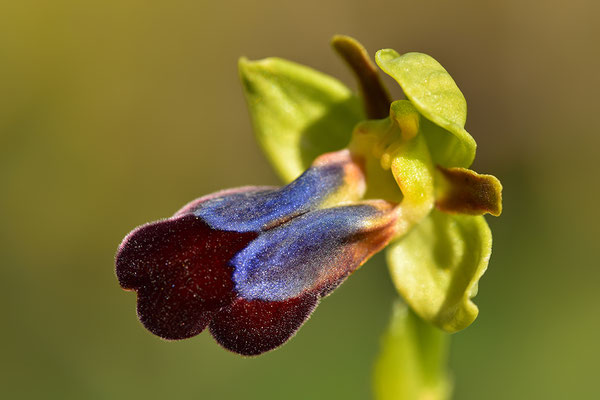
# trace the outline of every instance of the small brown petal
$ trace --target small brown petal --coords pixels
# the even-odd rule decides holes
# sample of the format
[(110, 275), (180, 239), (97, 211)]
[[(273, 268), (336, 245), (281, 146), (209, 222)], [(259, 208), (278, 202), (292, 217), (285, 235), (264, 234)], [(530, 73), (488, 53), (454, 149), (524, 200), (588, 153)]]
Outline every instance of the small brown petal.
[(440, 210), (449, 213), (458, 213), (472, 215), (481, 215), (487, 213), (498, 217), (502, 211), (502, 186), (497, 178), (491, 175), (486, 175), (478, 174), (471, 170), (463, 168), (445, 168), (438, 166), (437, 183), (438, 191), (436, 195), (436, 207)]

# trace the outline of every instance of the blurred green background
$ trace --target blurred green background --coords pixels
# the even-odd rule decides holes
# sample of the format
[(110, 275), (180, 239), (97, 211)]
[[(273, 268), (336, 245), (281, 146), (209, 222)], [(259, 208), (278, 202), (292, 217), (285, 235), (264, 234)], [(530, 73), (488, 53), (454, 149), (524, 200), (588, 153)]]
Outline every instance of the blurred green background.
[(113, 256), (122, 237), (138, 224), (168, 216), (192, 198), (223, 188), (252, 184), (278, 183), (254, 141), (236, 70), (237, 57), (244, 55), (252, 59), (275, 55), (310, 65), (355, 86), (348, 71), (329, 48), (329, 37), (338, 32), (359, 38), (372, 53), (379, 48), (426, 52), (441, 62), (455, 79), (470, 104), (467, 127), (480, 145), (474, 170), (499, 176), (504, 186), (504, 213), (500, 219), (489, 218), (495, 242), (489, 270), (479, 284), (480, 318), (468, 329), (453, 336), (451, 354), (456, 399), (552, 399), (598, 398), (599, 339), (598, 173), (600, 67), (598, 7), (593, 0), (549, 1), (356, 1), (248, 2), (107, 0), (73, 1), (0, 1), (0, 299), (3, 308), (0, 335), (0, 397), (59, 399), (184, 398), (221, 399), (369, 399), (371, 366), (395, 296), (380, 255), (366, 265), (324, 302), (295, 338), (283, 348), (258, 358), (244, 359), (220, 349), (207, 334), (177, 343), (167, 343), (146, 332), (135, 316), (135, 296), (120, 289), (113, 272)]

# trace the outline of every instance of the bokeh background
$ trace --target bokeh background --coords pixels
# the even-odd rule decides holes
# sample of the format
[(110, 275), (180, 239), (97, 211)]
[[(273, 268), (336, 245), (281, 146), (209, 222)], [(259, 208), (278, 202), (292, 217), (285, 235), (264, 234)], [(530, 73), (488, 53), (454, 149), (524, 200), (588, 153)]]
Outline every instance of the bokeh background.
[(123, 398), (274, 399), (369, 399), (372, 363), (395, 296), (381, 257), (373, 259), (324, 302), (295, 338), (283, 348), (258, 358), (244, 359), (220, 349), (207, 334), (177, 343), (164, 342), (145, 331), (135, 316), (135, 295), (120, 290), (113, 272), (113, 256), (122, 237), (136, 225), (170, 215), (188, 200), (219, 189), (250, 184), (278, 184), (254, 140), (236, 71), (237, 57), (260, 58), (277, 54), (337, 76), (354, 88), (352, 77), (328, 46), (331, 35), (342, 32), (359, 38), (371, 52), (384, 47), (430, 53), (448, 69), (467, 98), (469, 109), (467, 128), (480, 144), (474, 170), (499, 176), (504, 186), (504, 213), (499, 219), (489, 218), (495, 241), (492, 259), (477, 296), (481, 316), (470, 328), (453, 336), (450, 361), (457, 399), (555, 399), (600, 397), (598, 378), (600, 317), (598, 243), (600, 65), (598, 7), (593, 0), (423, 1), (270, 1), (18, 0), (0, 0), (0, 337), (0, 397), (7, 399), (119, 399)]

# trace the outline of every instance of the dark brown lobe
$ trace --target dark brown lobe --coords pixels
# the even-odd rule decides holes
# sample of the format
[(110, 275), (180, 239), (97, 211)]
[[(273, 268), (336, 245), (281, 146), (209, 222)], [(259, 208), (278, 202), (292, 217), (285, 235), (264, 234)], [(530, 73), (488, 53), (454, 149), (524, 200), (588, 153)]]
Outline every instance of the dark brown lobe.
[(136, 230), (126, 238), (117, 255), (116, 268), (117, 276), (122, 287), (138, 291), (138, 316), (145, 327), (153, 333), (165, 339), (181, 339), (193, 336), (201, 332), (207, 325), (215, 312), (230, 304), (235, 299), (234, 286), (231, 278), (233, 270), (228, 264), (229, 260), (258, 235), (252, 232), (243, 233), (214, 230), (199, 218), (192, 215), (185, 216), (146, 225)]

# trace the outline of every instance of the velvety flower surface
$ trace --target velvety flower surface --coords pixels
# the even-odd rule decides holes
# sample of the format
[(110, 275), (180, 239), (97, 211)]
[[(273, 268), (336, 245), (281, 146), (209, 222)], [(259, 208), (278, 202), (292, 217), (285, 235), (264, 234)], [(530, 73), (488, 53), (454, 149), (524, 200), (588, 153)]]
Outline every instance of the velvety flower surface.
[[(398, 319), (405, 325), (421, 319), (418, 331), (458, 331), (470, 325), (479, 313), (473, 299), (490, 260), (492, 236), (483, 214), (499, 215), (502, 210), (502, 187), (497, 178), (468, 169), (475, 158), (476, 142), (465, 129), (467, 102), (449, 73), (433, 57), (420, 53), (400, 54), (390, 48), (376, 52), (376, 64), (399, 84), (407, 99), (392, 101), (365, 49), (352, 38), (336, 35), (332, 44), (358, 77), (360, 97), (333, 77), (287, 60), (272, 58), (255, 61), (240, 59), (240, 75), (257, 140), (287, 186), (281, 187), (250, 186), (218, 192), (198, 199), (181, 208), (173, 217), (136, 228), (123, 240), (116, 258), (116, 274), (123, 289), (136, 291), (138, 316), (147, 329), (165, 339), (189, 338), (207, 329), (224, 348), (245, 355), (257, 355), (275, 348), (288, 340), (309, 317), (322, 297), (330, 293), (371, 256), (389, 243), (386, 255), (392, 281), (415, 317)], [(395, 393), (389, 398), (402, 398)]]
[(364, 177), (360, 164), (353, 159), (347, 150), (323, 155), (299, 178), (283, 188), (247, 187), (215, 193), (190, 203), (171, 218), (142, 226), (130, 233), (121, 244), (116, 259), (117, 275), (122, 288), (137, 291), (139, 319), (149, 331), (165, 339), (182, 339), (197, 335), (208, 327), (217, 341), (227, 349), (245, 355), (259, 354), (277, 347), (289, 339), (308, 318), (322, 297), (328, 294), (372, 255), (386, 245), (394, 234), (396, 217), (394, 204), (382, 200), (358, 201), (364, 191)]

